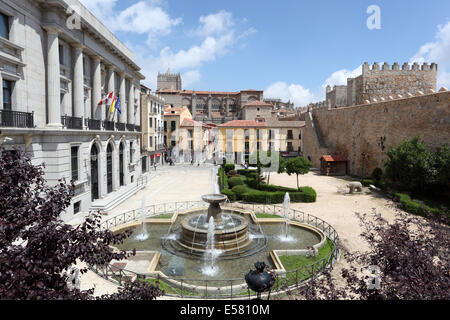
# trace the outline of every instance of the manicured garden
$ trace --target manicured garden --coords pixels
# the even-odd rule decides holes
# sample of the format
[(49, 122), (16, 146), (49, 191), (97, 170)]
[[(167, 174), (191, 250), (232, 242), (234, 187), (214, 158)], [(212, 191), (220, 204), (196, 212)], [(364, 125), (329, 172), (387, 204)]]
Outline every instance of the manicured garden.
[(230, 201), (241, 201), (251, 203), (274, 204), (283, 203), (286, 192), (289, 192), (291, 202), (316, 202), (316, 193), (314, 189), (306, 186), (297, 188), (290, 188), (268, 184), (264, 182), (258, 169), (245, 169), (235, 170), (234, 164), (224, 164), (219, 170), (219, 184), (222, 194), (227, 195)]

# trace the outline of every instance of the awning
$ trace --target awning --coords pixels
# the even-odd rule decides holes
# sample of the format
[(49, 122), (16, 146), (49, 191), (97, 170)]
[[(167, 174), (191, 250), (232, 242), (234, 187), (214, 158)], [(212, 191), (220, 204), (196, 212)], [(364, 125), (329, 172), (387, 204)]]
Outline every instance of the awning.
[(150, 158), (158, 157), (162, 155), (161, 153), (156, 153), (158, 154), (150, 155)]

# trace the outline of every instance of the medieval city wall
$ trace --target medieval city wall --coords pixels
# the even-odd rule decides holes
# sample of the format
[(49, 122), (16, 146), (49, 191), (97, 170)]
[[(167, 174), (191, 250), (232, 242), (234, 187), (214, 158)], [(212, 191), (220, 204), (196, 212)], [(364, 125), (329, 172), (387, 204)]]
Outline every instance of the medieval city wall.
[[(409, 139), (417, 135), (433, 150), (443, 142), (450, 143), (450, 109), (449, 105), (450, 91), (445, 91), (437, 93), (350, 107), (331, 109), (315, 109), (311, 112), (313, 121), (307, 115), (304, 140), (304, 156), (310, 156), (314, 167), (320, 167), (320, 158), (325, 152), (329, 154), (342, 154), (348, 161), (348, 174), (362, 175), (362, 156), (363, 151), (367, 156), (365, 162), (365, 174), (369, 175), (377, 167), (383, 168), (389, 146), (395, 146), (405, 139)], [(317, 135), (322, 138), (322, 146), (317, 144)], [(314, 123), (318, 134), (314, 134)]]

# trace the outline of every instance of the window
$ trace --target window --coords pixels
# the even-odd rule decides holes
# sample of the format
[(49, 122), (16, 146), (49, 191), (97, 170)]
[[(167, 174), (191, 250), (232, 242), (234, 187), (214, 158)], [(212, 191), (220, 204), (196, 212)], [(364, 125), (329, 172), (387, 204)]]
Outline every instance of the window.
[(171, 131), (175, 131), (176, 129), (176, 121), (171, 121)]
[(7, 80), (3, 80), (2, 84), (3, 96), (3, 109), (8, 110), (12, 110), (12, 90), (13, 84), (12, 82)]
[(72, 146), (71, 149), (71, 166), (72, 176), (72, 180), (77, 181), (78, 179), (78, 153), (79, 147), (77, 146)]
[(80, 212), (80, 207), (81, 201), (79, 201), (73, 204), (73, 208), (74, 214), (76, 214)]
[(153, 126), (153, 118), (149, 118), (149, 127), (152, 128)]
[(232, 139), (233, 137), (233, 130), (229, 130), (225, 131), (227, 132), (227, 139)]
[(130, 163), (132, 163), (133, 157), (133, 142), (130, 142)]
[(167, 121), (164, 121), (164, 132), (167, 132)]
[(142, 172), (147, 172), (147, 159), (146, 157), (142, 157), (142, 162), (141, 160), (142, 164)]
[(153, 147), (153, 138), (151, 135), (149, 138), (149, 147)]
[(0, 37), (2, 37), (9, 40), (9, 35), (10, 31), (9, 24), (9, 17), (5, 15), (2, 13), (0, 13)]
[(301, 130), (299, 133), (299, 140), (303, 139), (302, 138), (301, 135), (302, 137)]
[(293, 151), (293, 147), (292, 142), (287, 142), (287, 150), (288, 152), (292, 152)]
[(63, 45), (59, 45), (59, 61), (61, 65), (64, 65), (64, 49)]
[(249, 131), (250, 130), (246, 129), (245, 128), (244, 133), (246, 139), (249, 138)]
[(287, 139), (293, 140), (291, 139), (293, 139), (293, 135), (292, 130), (288, 130), (287, 135)]

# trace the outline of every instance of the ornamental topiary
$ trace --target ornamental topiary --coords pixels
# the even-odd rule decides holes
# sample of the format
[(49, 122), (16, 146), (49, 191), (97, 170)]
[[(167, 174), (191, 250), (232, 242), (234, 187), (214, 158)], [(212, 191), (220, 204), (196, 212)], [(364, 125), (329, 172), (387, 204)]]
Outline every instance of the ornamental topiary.
[(237, 200), (241, 200), (243, 195), (244, 194), (248, 192), (248, 190), (246, 186), (244, 185), (236, 185), (236, 186), (232, 188), (232, 192), (236, 195)]
[(238, 185), (244, 185), (244, 183), (243, 179), (239, 176), (233, 176), (228, 179), (228, 182), (229, 188), (234, 189), (232, 188)]

